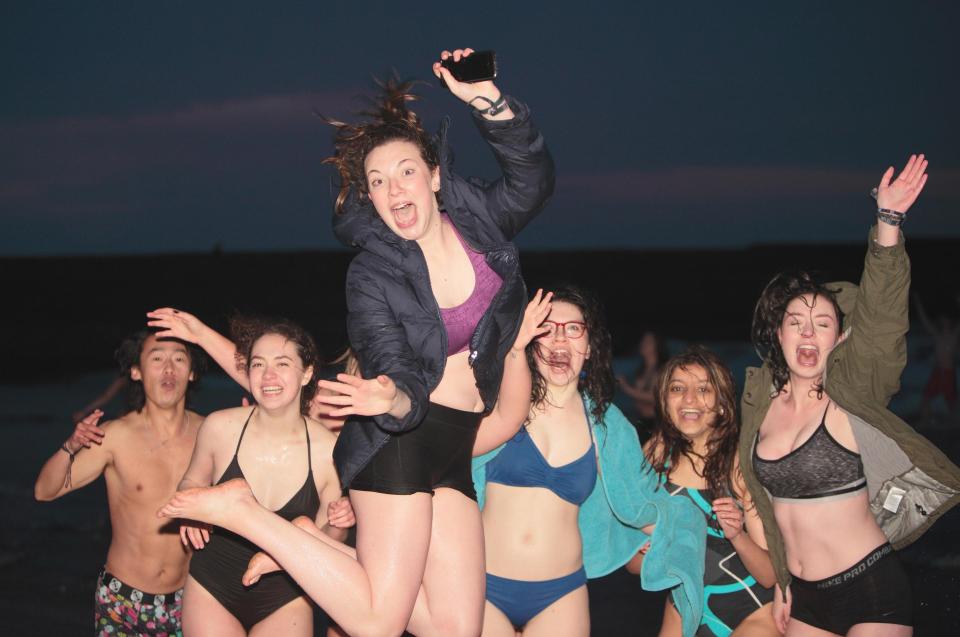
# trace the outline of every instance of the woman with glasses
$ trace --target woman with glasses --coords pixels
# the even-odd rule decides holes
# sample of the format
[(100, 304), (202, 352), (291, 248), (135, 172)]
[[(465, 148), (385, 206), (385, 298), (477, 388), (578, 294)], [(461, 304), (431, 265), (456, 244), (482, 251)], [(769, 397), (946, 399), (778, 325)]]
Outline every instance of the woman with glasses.
[[(482, 510), (487, 574), (483, 635), (590, 635), (590, 625), (586, 579), (606, 574), (626, 563), (649, 538), (640, 528), (653, 522), (670, 528), (654, 511), (655, 477), (642, 470), (643, 458), (635, 429), (611, 402), (615, 386), (611, 365), (611, 344), (599, 302), (584, 290), (567, 285), (554, 290), (550, 313), (542, 325), (546, 332), (526, 348), (533, 379), (532, 406), (527, 421), (517, 434), (500, 448), (474, 460), (474, 479)], [(679, 525), (681, 535), (671, 540), (678, 546), (704, 530), (703, 517), (677, 507), (688, 524)], [(702, 551), (697, 557), (673, 556), (670, 563), (679, 571), (694, 571), (691, 560), (703, 560)], [(661, 490), (660, 512), (672, 508)]]

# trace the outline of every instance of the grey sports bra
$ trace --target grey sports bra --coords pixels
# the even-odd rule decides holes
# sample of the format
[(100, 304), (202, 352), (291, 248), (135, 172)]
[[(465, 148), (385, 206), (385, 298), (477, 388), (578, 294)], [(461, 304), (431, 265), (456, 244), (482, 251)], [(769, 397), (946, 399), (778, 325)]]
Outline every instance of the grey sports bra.
[(818, 499), (856, 492), (864, 488), (866, 484), (861, 457), (836, 441), (825, 427), (826, 409), (820, 424), (811, 437), (798, 447), (779, 459), (769, 460), (760, 457), (757, 452), (758, 433), (754, 446), (753, 466), (759, 480), (775, 499)]

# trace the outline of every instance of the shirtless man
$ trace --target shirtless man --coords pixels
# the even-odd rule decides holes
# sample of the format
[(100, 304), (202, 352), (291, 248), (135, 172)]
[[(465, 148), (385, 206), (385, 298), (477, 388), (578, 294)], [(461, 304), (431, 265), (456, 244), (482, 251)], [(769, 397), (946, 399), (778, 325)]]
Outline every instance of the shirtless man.
[(126, 339), (116, 353), (121, 369), (131, 380), (132, 410), (121, 418), (97, 426), (103, 412), (97, 409), (79, 423), (72, 434), (44, 465), (35, 484), (35, 498), (40, 501), (52, 501), (105, 475), (112, 530), (112, 538), (104, 568), (99, 575), (95, 597), (95, 630), (97, 635), (181, 635), (180, 621), (182, 588), (186, 581), (190, 552), (181, 544), (177, 524), (156, 518), (156, 512), (174, 493), (188, 465), (203, 417), (185, 409), (187, 388), (198, 379), (204, 359), (183, 342), (173, 339), (159, 339), (146, 329)]

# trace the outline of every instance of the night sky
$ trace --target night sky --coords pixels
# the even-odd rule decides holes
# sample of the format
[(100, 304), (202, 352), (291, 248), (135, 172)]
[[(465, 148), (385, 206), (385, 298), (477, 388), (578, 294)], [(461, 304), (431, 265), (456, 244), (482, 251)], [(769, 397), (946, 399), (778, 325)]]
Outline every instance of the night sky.
[(432, 129), (442, 114), (451, 113), (458, 172), (493, 177), (497, 171), (461, 103), (433, 83), (429, 67), (441, 49), (462, 46), (498, 51), (501, 89), (529, 102), (557, 160), (558, 189), (547, 209), (518, 239), (527, 249), (733, 247), (760, 243), (857, 241), (863, 238), (873, 210), (867, 194), (888, 164), (902, 165), (910, 151), (925, 151), (931, 162), (931, 181), (905, 227), (910, 236), (960, 237), (960, 35), (960, 4), (951, 2), (597, 2), (429, 3), (335, 2), (32, 2), (5, 3), (0, 15), (3, 98), (0, 102), (0, 256), (156, 252), (327, 249), (339, 247), (330, 230), (332, 170), (319, 164), (330, 151), (330, 132), (313, 111), (347, 118), (372, 86), (371, 77), (390, 73), (429, 80), (419, 111)]

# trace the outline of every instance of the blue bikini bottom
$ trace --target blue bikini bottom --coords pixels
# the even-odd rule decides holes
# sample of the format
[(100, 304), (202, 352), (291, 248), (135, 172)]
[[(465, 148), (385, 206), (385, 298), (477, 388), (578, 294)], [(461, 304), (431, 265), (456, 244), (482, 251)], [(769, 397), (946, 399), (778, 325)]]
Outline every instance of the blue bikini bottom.
[(516, 628), (521, 629), (534, 617), (560, 598), (586, 584), (587, 578), (582, 566), (579, 570), (560, 578), (538, 581), (513, 580), (486, 573), (486, 599), (503, 612)]

